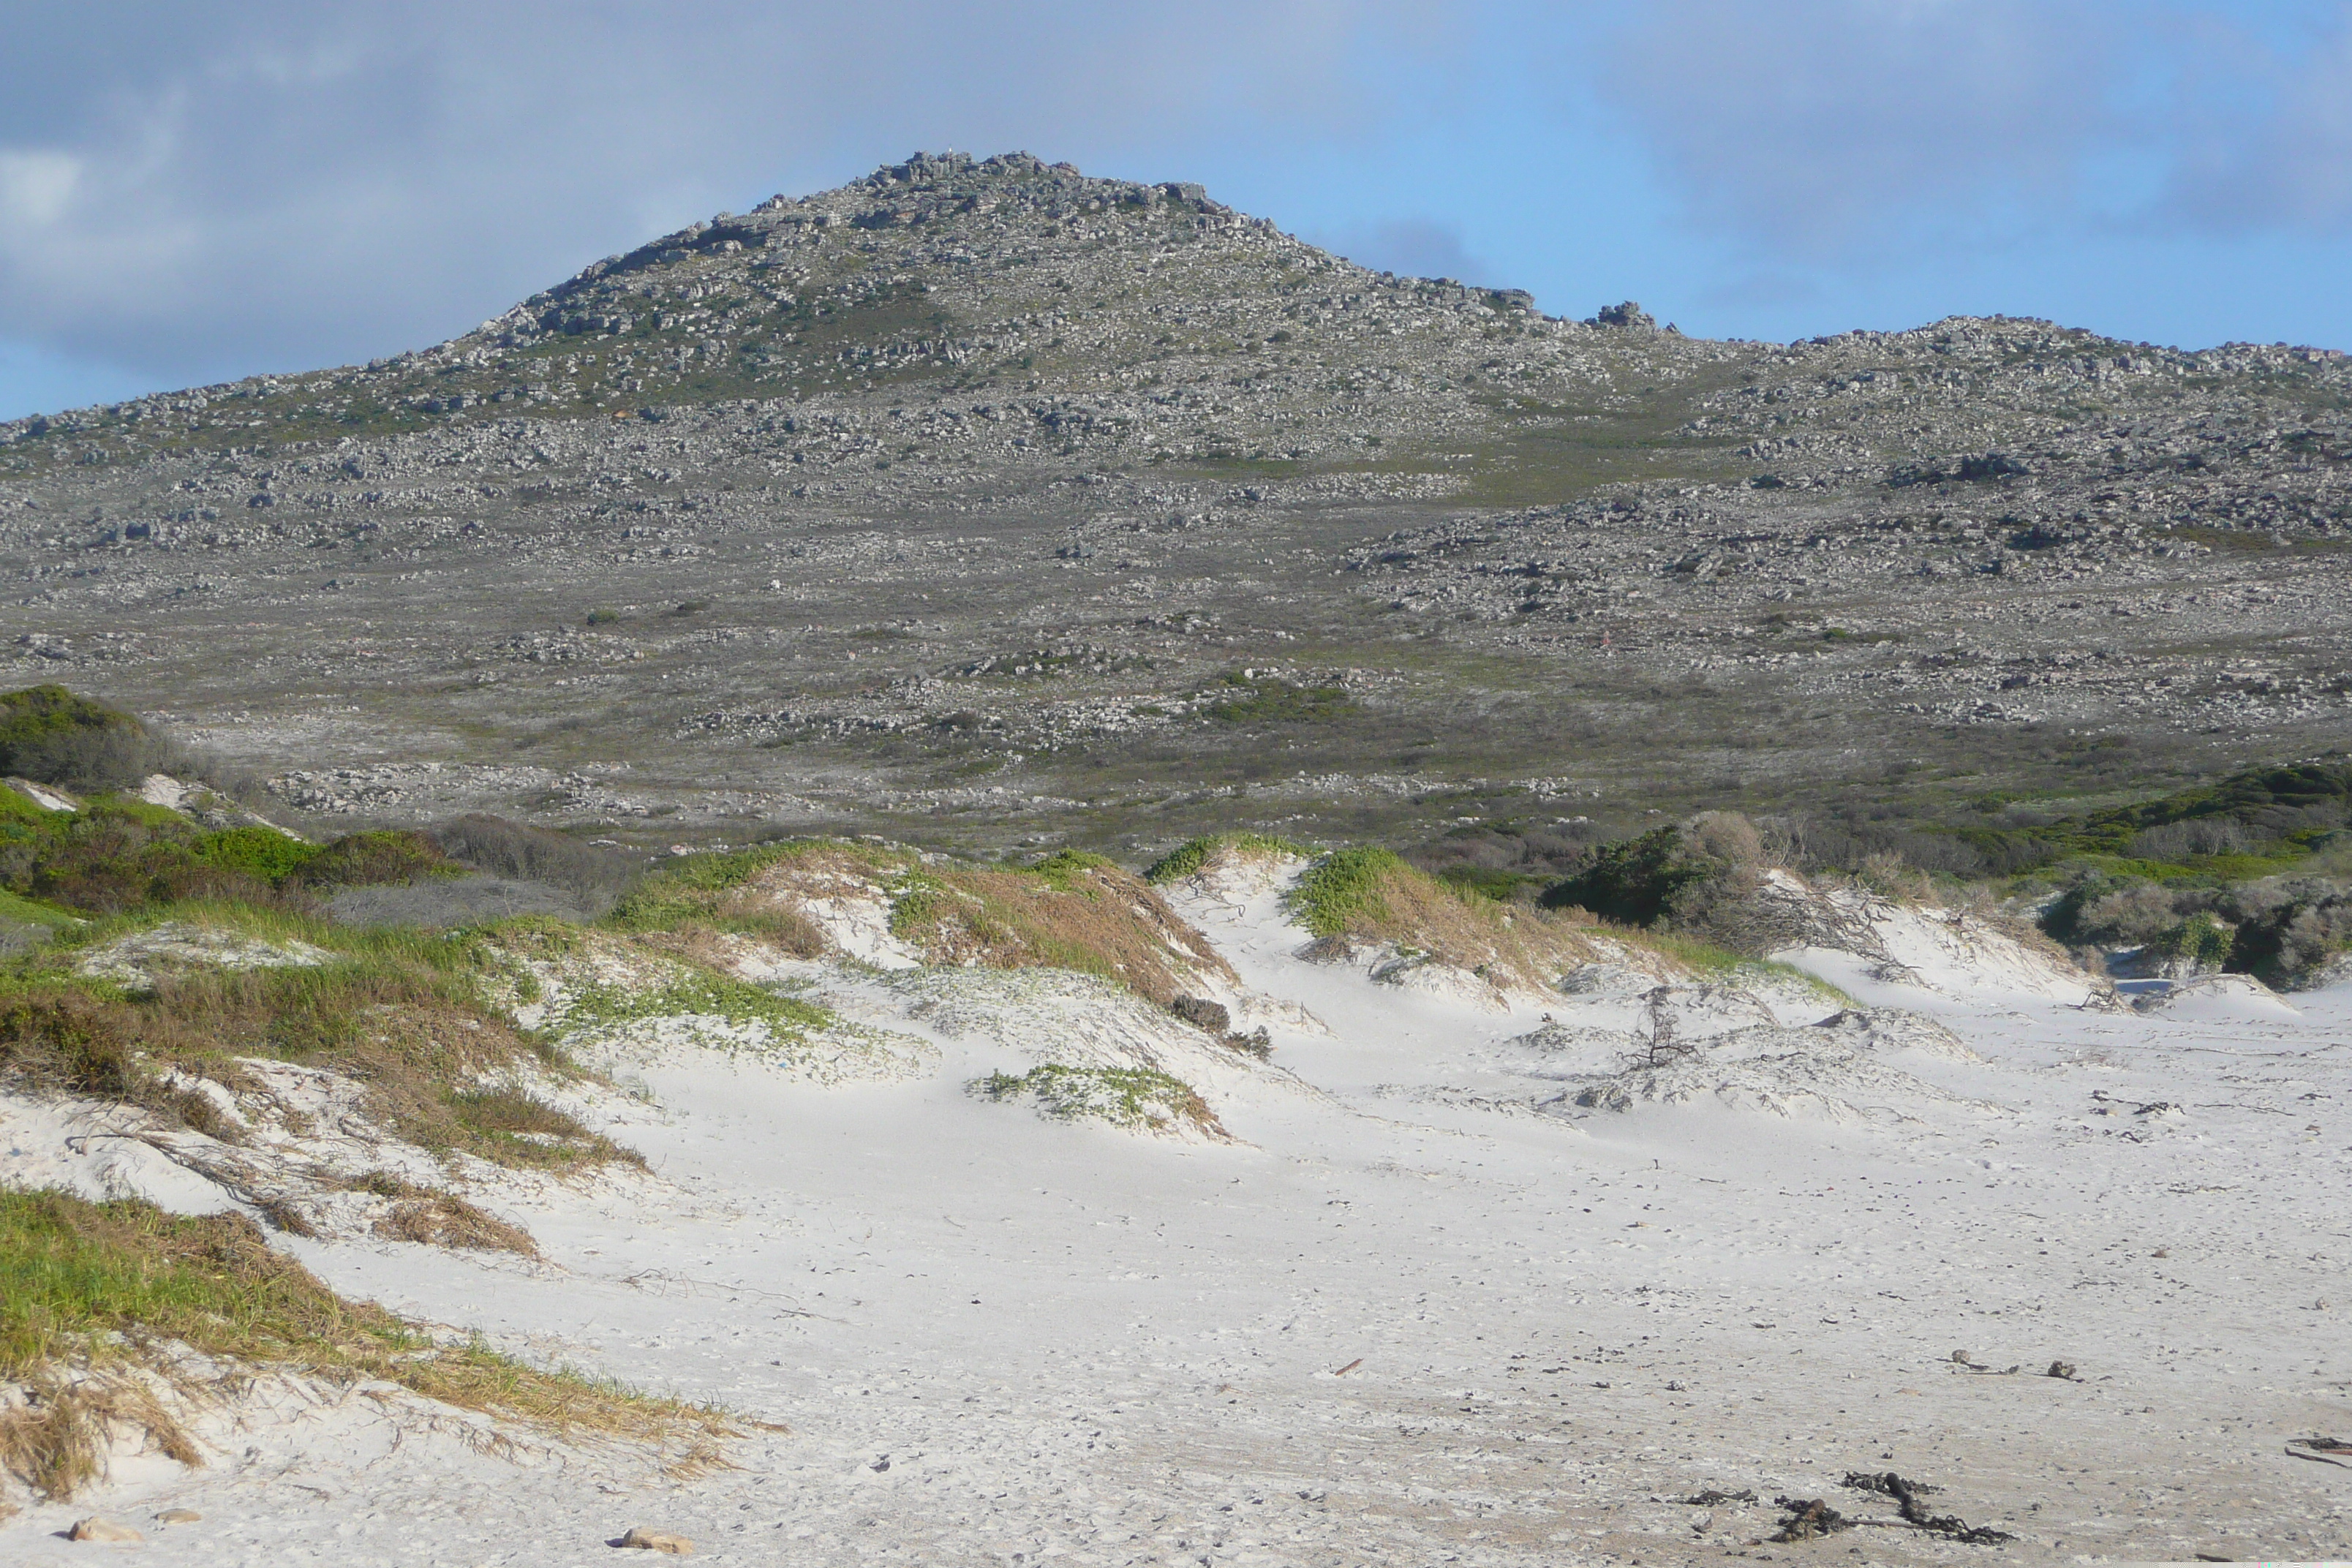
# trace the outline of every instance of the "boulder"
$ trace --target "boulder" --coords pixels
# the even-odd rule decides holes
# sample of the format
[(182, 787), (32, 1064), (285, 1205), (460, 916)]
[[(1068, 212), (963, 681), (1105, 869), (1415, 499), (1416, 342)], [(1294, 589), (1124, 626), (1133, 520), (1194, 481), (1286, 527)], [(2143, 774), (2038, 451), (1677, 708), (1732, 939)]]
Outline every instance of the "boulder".
[(1638, 302), (1628, 300), (1614, 306), (1601, 308), (1589, 324), (1603, 327), (1642, 330), (1654, 330), (1656, 324), (1654, 317), (1641, 308)]

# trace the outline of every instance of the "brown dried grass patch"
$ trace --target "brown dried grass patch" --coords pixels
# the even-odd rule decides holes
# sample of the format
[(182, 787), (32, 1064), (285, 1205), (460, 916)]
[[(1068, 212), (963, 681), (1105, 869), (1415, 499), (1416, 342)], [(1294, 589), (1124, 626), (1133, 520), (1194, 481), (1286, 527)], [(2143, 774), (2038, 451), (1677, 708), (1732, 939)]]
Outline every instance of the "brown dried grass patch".
[(419, 1195), (398, 1202), (371, 1226), (372, 1234), (390, 1239), (457, 1249), (503, 1251), (536, 1260), (541, 1256), (534, 1239), (524, 1230), (501, 1220), (455, 1194), (443, 1190), (427, 1190)]
[(268, 1244), (260, 1229), (240, 1215), (176, 1217), (143, 1202), (89, 1203), (63, 1193), (0, 1191), (0, 1273), (11, 1285), (0, 1315), (0, 1380), (47, 1393), (0, 1417), (0, 1456), (13, 1476), (54, 1496), (63, 1496), (103, 1471), (110, 1423), (136, 1422), (173, 1457), (195, 1464), (201, 1458), (141, 1374), (154, 1372), (169, 1382), (175, 1344), (223, 1360), (345, 1382), (383, 1379), (441, 1402), (564, 1434), (646, 1443), (668, 1451), (678, 1463), (699, 1463), (743, 1426), (720, 1412), (646, 1394), (569, 1371), (535, 1368), (478, 1345), (443, 1346), (373, 1303), (347, 1301)]
[(1360, 871), (1362, 886), (1343, 901), (1335, 918), (1343, 935), (1392, 943), (1402, 949), (1427, 953), (1440, 962), (1485, 976), (1496, 984), (1516, 983), (1548, 992), (1565, 972), (1605, 955), (1591, 939), (1600, 922), (1583, 910), (1556, 912), (1499, 903), (1477, 893), (1457, 889), (1391, 857), (1368, 858)]
[(89, 1375), (70, 1381), (54, 1376), (40, 1377), (22, 1390), (24, 1404), (0, 1413), (0, 1469), (44, 1498), (61, 1500), (106, 1473), (108, 1456), (120, 1432), (135, 1432), (163, 1455), (194, 1468), (205, 1462), (194, 1440), (145, 1382), (133, 1375)]
[(236, 971), (197, 970), (167, 977), (153, 992), (135, 997), (105, 996), (63, 980), (38, 983), (0, 999), (0, 1075), (29, 1087), (142, 1105), (164, 1120), (232, 1142), (237, 1131), (204, 1092), (171, 1079), (170, 1068), (237, 1090), (255, 1085), (237, 1058), (273, 1058), (334, 1070), (364, 1084), (369, 1113), (404, 1139), (429, 1149), (463, 1151), (496, 1163), (533, 1168), (586, 1167), (640, 1158), (548, 1107), (542, 1139), (525, 1138), (480, 1110), (498, 1093), (471, 1087), (499, 1074), (563, 1068), (560, 1057), (478, 1001), (467, 978), (393, 960), (365, 959), (311, 967)]
[(979, 964), (996, 968), (1057, 967), (1104, 975), (1162, 1007), (1191, 987), (1192, 976), (1211, 975), (1238, 986), (1238, 978), (1204, 936), (1174, 913), (1156, 890), (1139, 878), (1107, 862), (1090, 862), (1045, 876), (1034, 871), (926, 870), (894, 905), (892, 930), (935, 963)]

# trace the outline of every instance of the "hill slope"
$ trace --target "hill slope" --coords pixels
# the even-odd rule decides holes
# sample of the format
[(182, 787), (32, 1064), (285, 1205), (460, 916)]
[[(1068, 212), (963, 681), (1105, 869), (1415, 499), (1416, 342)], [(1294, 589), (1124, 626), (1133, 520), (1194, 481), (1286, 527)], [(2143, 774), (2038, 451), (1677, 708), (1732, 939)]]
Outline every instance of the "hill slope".
[(2096, 795), (2332, 745), (2343, 721), (2348, 370), (2341, 354), (2242, 345), (2189, 354), (2006, 318), (1781, 345), (1692, 341), (1621, 309), (1586, 323), (1545, 318), (1521, 295), (1366, 272), (1181, 185), (1138, 185), (1013, 156), (915, 158), (835, 191), (717, 217), (607, 260), (446, 344), (365, 366), (249, 382), (0, 426), (0, 563), (21, 580), (13, 685), (59, 674), (257, 763), (287, 804), (340, 820), (481, 805), (670, 834), (757, 821), (962, 837), (1164, 841), (1244, 819), (1337, 835), (1423, 830), (1467, 816), (1634, 816), (1715, 801), (1935, 806), (2005, 793)]

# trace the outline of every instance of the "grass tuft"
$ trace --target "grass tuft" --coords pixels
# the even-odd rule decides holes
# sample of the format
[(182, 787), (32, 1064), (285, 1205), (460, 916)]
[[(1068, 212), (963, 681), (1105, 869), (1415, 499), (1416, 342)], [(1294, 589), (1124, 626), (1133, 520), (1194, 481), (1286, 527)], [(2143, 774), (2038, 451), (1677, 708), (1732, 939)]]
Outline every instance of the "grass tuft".
[(339, 1298), (297, 1262), (272, 1250), (258, 1227), (238, 1214), (178, 1217), (140, 1200), (94, 1204), (61, 1192), (0, 1189), (0, 1272), (10, 1283), (0, 1301), (0, 1381), (30, 1387), (33, 1402), (0, 1417), (0, 1460), (17, 1479), (51, 1498), (63, 1498), (102, 1473), (110, 1427), (125, 1422), (142, 1427), (184, 1463), (200, 1462), (196, 1449), (150, 1394), (139, 1405), (140, 1372), (169, 1371), (173, 1344), (225, 1360), (350, 1382), (380, 1378), (443, 1402), (570, 1435), (628, 1439), (704, 1451), (739, 1429), (719, 1411), (639, 1394), (572, 1371), (538, 1369), (476, 1344), (445, 1347), (380, 1307)]
[(1391, 943), (1402, 952), (1423, 954), (1499, 984), (1513, 981), (1539, 990), (1550, 988), (1562, 973), (1596, 956), (1591, 919), (1580, 910), (1557, 911), (1504, 906), (1478, 892), (1455, 887), (1410, 865), (1384, 848), (1360, 847), (1333, 852), (1307, 868), (1286, 898), (1286, 908), (1318, 941), (1349, 938)]

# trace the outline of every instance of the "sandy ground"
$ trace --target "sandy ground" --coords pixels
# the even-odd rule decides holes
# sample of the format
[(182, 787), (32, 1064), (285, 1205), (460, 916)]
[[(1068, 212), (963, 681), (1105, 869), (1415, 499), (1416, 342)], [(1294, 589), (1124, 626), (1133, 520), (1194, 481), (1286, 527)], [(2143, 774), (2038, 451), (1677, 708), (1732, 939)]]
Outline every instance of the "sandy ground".
[[(2152, 1016), (2074, 1008), (2006, 973), (1923, 965), (1921, 986), (1838, 974), (1864, 1001), (1937, 1015), (1967, 1045), (1881, 1045), (1863, 1063), (1787, 1049), (1829, 1031), (1765, 1033), (1741, 1065), (1578, 1104), (1629, 1005), (1606, 988), (1580, 996), (1505, 1015), (1302, 961), (1265, 889), (1195, 889), (1183, 905), (1255, 988), (1283, 1002), (1273, 1071), (1239, 1068), (1201, 1086), (1239, 1142), (1183, 1142), (1053, 1121), (966, 1093), (972, 1077), (1030, 1058), (1020, 1038), (938, 1033), (940, 1070), (914, 1081), (819, 1089), (719, 1055), (673, 1050), (634, 1068), (653, 1094), (612, 1129), (651, 1158), (658, 1182), (515, 1205), (551, 1260), (541, 1267), (371, 1242), (292, 1244), (335, 1287), (513, 1348), (791, 1425), (739, 1444), (733, 1471), (667, 1479), (632, 1454), (538, 1446), (487, 1454), (479, 1427), (395, 1402), (273, 1388), (205, 1423), (206, 1468), (127, 1457), (97, 1495), (0, 1524), (0, 1562), (79, 1563), (104, 1551), (55, 1533), (93, 1510), (144, 1528), (154, 1563), (562, 1564), (604, 1562), (630, 1525), (684, 1533), (707, 1561), (741, 1563), (1495, 1564), (1809, 1559), (1849, 1563), (2324, 1558), (2352, 1554), (2352, 1469), (2288, 1456), (2290, 1437), (2352, 1434), (2352, 993), (2268, 1001), (2219, 993)], [(2015, 1533), (2010, 1546), (1968, 1545), (1895, 1526), (1893, 1502), (1841, 1487), (1848, 1471), (1889, 1471), (1938, 1487), (1933, 1509)], [(1780, 1496), (1822, 1499), (1870, 1526), (1801, 1545), (1767, 1545)], [(835, 981), (843, 1005), (920, 1034), (905, 985), (881, 974)], [(1782, 1026), (1805, 1026), (1838, 1006), (1786, 985), (1767, 995)], [(0, 1134), (18, 1175), (56, 1156)], [(1761, 1500), (1693, 1506), (1706, 1488)]]

